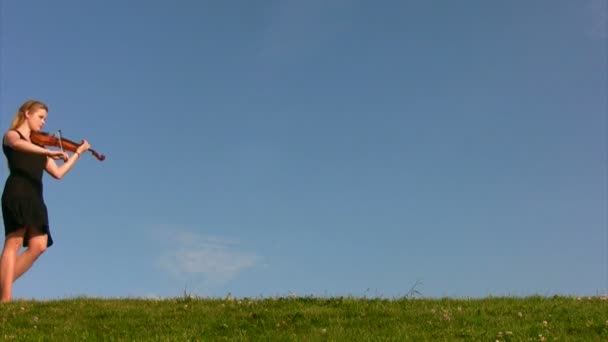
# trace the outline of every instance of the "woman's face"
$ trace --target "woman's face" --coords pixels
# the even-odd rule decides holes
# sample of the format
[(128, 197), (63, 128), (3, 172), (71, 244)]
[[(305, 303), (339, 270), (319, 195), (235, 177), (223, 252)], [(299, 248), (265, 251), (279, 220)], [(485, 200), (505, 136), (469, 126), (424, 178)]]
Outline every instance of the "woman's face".
[(36, 132), (41, 131), (45, 123), (45, 122), (47, 116), (47, 112), (45, 109), (41, 108), (30, 112), (31, 111), (26, 111), (26, 119), (31, 130)]

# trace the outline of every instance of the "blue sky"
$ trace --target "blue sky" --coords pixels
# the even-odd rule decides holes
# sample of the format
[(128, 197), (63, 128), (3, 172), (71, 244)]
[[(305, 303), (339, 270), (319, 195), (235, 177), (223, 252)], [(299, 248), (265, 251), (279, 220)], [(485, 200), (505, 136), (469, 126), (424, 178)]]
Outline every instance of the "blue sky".
[(55, 243), (15, 285), (15, 297), (27, 298), (180, 296), (185, 291), (198, 296), (270, 297), (287, 295), (400, 297), (419, 281), (416, 289), (425, 297), (464, 297), (544, 295), (597, 295), (608, 288), (607, 13), (606, 1), (351, 1), (96, 1), (1, 1), (0, 34), (0, 124), (4, 131), (21, 103), (30, 98), (42, 99), (51, 107), (45, 131), (60, 130), (69, 140), (87, 139), (107, 160), (85, 157), (59, 182), (45, 175), (45, 194)]

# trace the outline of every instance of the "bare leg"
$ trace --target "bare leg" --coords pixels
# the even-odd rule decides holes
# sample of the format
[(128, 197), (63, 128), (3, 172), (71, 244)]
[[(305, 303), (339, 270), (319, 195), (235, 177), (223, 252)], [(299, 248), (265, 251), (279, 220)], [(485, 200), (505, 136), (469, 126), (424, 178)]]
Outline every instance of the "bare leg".
[(36, 232), (32, 232), (28, 235), (32, 236), (29, 240), (29, 246), (24, 252), (17, 256), (15, 264), (14, 273), (14, 277), (13, 282), (15, 281), (29, 269), (42, 253), (46, 250), (48, 237), (47, 235), (42, 233)]
[(9, 302), (12, 297), (12, 285), (14, 281), (15, 271), (15, 266), (18, 252), (22, 245), (25, 232), (25, 227), (7, 236), (5, 241), (4, 248), (0, 257), (0, 302)]

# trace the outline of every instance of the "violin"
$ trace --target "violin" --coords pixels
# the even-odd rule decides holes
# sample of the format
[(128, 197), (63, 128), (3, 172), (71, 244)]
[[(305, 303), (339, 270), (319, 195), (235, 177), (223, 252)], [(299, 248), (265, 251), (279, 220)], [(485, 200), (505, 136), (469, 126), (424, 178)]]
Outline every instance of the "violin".
[[(76, 152), (78, 147), (82, 145), (71, 140), (61, 137), (61, 134), (59, 130), (59, 137), (56, 137), (55, 134), (51, 134), (47, 132), (41, 132), (43, 131), (36, 132), (32, 131), (30, 137), (31, 141), (36, 144), (44, 146), (51, 146), (61, 148), (62, 151), (65, 150), (73, 152)], [(89, 148), (88, 150), (100, 161), (105, 160), (105, 155), (101, 154), (94, 150)]]

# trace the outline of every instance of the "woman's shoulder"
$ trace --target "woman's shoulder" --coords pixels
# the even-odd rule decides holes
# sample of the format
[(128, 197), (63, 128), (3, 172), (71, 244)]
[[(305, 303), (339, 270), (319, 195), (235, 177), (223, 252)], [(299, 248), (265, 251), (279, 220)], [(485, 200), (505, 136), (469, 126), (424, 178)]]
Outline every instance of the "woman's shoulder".
[(2, 143), (4, 145), (11, 145), (17, 140), (22, 139), (22, 135), (15, 129), (11, 129), (7, 131), (6, 131), (3, 136)]

